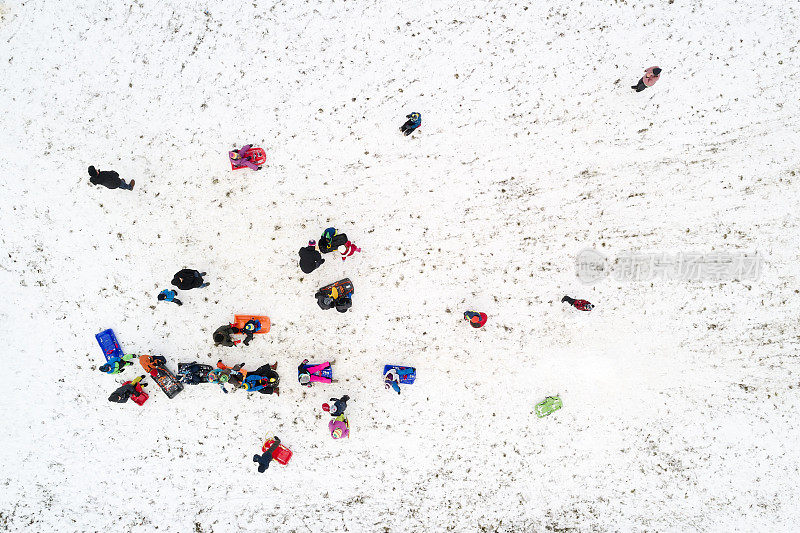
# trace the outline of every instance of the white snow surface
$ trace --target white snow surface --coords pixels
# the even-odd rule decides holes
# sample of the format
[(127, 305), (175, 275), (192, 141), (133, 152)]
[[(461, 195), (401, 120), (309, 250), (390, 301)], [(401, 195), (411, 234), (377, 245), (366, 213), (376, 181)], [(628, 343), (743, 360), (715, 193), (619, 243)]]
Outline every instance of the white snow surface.
[[(464, 2), (319, 1), (237, 2), (154, 0), (15, 0), (0, 8), (0, 95), (5, 106), (0, 141), (0, 255), (3, 434), (0, 438), (0, 529), (11, 531), (391, 531), (796, 531), (800, 526), (798, 315), (798, 77), (799, 5), (787, 0)], [(195, 385), (170, 401), (151, 381), (146, 405), (108, 403), (116, 378), (140, 375), (139, 365), (114, 378), (96, 370), (103, 360), (93, 334), (113, 327), (126, 353), (163, 354), (174, 371), (178, 362), (278, 363), (283, 385), (279, 397)], [(584, 285), (576, 276), (575, 256), (590, 247), (613, 259), (626, 252), (758, 252), (764, 261), (760, 279), (616, 281), (610, 278)], [(329, 225), (344, 231), (364, 251), (343, 262), (333, 255), (310, 276), (298, 270), (297, 250)], [(270, 315), (273, 329), (246, 347), (214, 348), (210, 334), (239, 311)], [(207, 271), (210, 288), (180, 293), (184, 307), (156, 302), (156, 295), (183, 266)], [(351, 312), (320, 311), (313, 297), (316, 288), (346, 276), (355, 283)], [(290, 463), (258, 474), (251, 459), (267, 435), (275, 434), (295, 453)], [(296, 382), (296, 365), (304, 358), (335, 361), (336, 384), (305, 389)], [(349, 393), (350, 439), (331, 440), (321, 402)], [(264, 147), (269, 160), (261, 172), (230, 171), (226, 151), (245, 142)], [(419, 377), (398, 396), (382, 386), (383, 363), (413, 364)], [(133, 192), (90, 186), (86, 172), (90, 164), (137, 181)], [(637, 95), (629, 88), (651, 64), (665, 69), (656, 85)], [(559, 393), (565, 408), (544, 419), (535, 418), (533, 405)], [(461, 318), (468, 308), (489, 313), (487, 326), (474, 331)], [(397, 130), (411, 111), (422, 113), (423, 126), (408, 138)], [(564, 294), (591, 300), (598, 308), (585, 314), (559, 302)]]

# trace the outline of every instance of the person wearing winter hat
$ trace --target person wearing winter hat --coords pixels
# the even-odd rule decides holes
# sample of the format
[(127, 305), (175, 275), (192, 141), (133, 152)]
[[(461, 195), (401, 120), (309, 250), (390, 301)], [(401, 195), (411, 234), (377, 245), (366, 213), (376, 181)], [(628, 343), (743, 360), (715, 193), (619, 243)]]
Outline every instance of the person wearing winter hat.
[(481, 328), (486, 322), (488, 318), (486, 314), (481, 312), (469, 311), (464, 312), (464, 320), (467, 320), (473, 328)]
[(134, 364), (131, 360), (138, 356), (135, 354), (124, 354), (121, 358), (115, 357), (111, 358), (104, 364), (99, 367), (99, 371), (109, 374), (118, 374), (128, 365)]
[(242, 341), (239, 340), (233, 340), (231, 335), (240, 333), (242, 331), (231, 323), (217, 328), (213, 334), (213, 339), (216, 346), (232, 347)]
[(176, 286), (181, 290), (190, 290), (196, 288), (205, 288), (211, 284), (207, 282), (204, 282), (203, 277), (207, 274), (204, 272), (200, 272), (193, 269), (182, 269), (175, 274), (171, 282), (172, 285)]
[(99, 171), (93, 166), (88, 166), (88, 173), (90, 176), (90, 183), (97, 185), (105, 186), (106, 188), (113, 189), (119, 188), (125, 190), (133, 190), (136, 181), (131, 179), (130, 184), (125, 183), (125, 180), (121, 179), (116, 171)]
[(421, 125), (421, 114), (417, 112), (413, 112), (406, 116), (407, 120), (400, 128), (401, 132), (406, 136), (410, 135), (414, 131)]
[(270, 463), (273, 458), (272, 455), (275, 450), (277, 450), (281, 443), (280, 439), (276, 436), (274, 436), (272, 445), (261, 455), (255, 454), (252, 460), (258, 464), (258, 472), (261, 473), (265, 472), (268, 468)]
[(247, 156), (247, 152), (251, 149), (252, 145), (248, 144), (237, 150), (229, 151), (229, 158), (231, 163), (238, 167), (245, 166), (253, 170), (261, 170), (262, 167), (253, 162), (251, 156)]
[(349, 423), (344, 415), (340, 415), (329, 421), (329, 429), (331, 433), (331, 438), (336, 439), (349, 438)]
[(323, 403), (322, 408), (325, 412), (327, 412), (334, 417), (338, 416), (343, 415), (347, 407), (347, 402), (350, 398), (346, 395), (345, 395), (338, 399), (336, 398), (331, 398), (329, 402), (333, 402), (333, 406), (327, 403)]
[(659, 78), (660, 74), (663, 70), (658, 67), (651, 67), (645, 70), (645, 74), (639, 81), (636, 85), (630, 87), (636, 91), (636, 92), (640, 92), (649, 87), (653, 86)]
[(307, 274), (311, 273), (322, 264), (325, 262), (320, 253), (316, 248), (316, 241), (310, 240), (307, 247), (300, 248), (299, 253), (300, 259), (299, 264), (302, 271)]

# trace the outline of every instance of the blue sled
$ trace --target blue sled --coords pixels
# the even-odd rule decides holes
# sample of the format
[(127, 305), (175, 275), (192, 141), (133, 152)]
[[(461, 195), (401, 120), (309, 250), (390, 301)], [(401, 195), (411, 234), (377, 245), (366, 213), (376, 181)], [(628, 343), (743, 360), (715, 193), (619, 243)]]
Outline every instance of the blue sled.
[(122, 359), (123, 353), (114, 333), (110, 328), (95, 335), (98, 343), (104, 354), (107, 361), (109, 361), (113, 358), (117, 358)]
[[(397, 370), (399, 375), (401, 384), (413, 384), (416, 378), (416, 369), (413, 367), (402, 366), (396, 365), (385, 365), (383, 372), (384, 377), (388, 371), (392, 369)], [(407, 372), (404, 376), (401, 372)]]

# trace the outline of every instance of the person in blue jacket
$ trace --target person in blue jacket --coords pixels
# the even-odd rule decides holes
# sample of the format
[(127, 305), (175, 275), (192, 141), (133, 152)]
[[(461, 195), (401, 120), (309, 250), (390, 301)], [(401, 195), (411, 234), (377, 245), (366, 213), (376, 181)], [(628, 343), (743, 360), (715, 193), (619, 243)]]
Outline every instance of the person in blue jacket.
[(123, 358), (115, 357), (108, 360), (107, 363), (100, 366), (99, 370), (108, 374), (118, 374), (128, 365), (134, 364), (131, 360), (138, 356), (135, 354), (126, 354), (121, 357)]
[(408, 119), (399, 129), (407, 136), (409, 135), (421, 125), (421, 114), (417, 112), (413, 112), (405, 117)]
[(166, 289), (161, 291), (157, 297), (159, 301), (173, 302), (180, 306), (182, 305), (182, 302), (176, 298), (177, 294), (177, 291)]
[(261, 330), (262, 326), (260, 321), (256, 319), (249, 319), (244, 325), (241, 331), (246, 335), (243, 342), (247, 347), (254, 337), (254, 334)]

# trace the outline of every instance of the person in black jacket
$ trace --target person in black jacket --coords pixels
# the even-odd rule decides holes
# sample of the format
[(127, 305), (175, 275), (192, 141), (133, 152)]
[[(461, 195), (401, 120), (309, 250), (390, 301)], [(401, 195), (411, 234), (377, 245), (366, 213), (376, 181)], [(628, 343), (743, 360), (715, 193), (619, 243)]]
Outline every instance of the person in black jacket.
[(258, 472), (261, 473), (265, 472), (268, 468), (271, 461), (273, 459), (272, 454), (280, 445), (281, 441), (277, 436), (273, 436), (273, 444), (261, 455), (255, 454), (252, 460), (258, 464)]
[(111, 189), (119, 188), (125, 190), (132, 190), (135, 184), (135, 180), (131, 180), (129, 185), (119, 177), (118, 173), (114, 171), (99, 171), (93, 166), (88, 166), (88, 172), (90, 176), (90, 182), (95, 185), (101, 185)]
[(209, 283), (204, 283), (203, 278), (207, 273), (191, 269), (183, 269), (176, 273), (171, 283), (176, 286), (181, 290), (189, 290), (195, 288), (201, 288), (208, 287)]
[(319, 251), (322, 253), (328, 253), (336, 250), (340, 246), (345, 245), (348, 241), (347, 235), (342, 233), (340, 234), (335, 228), (331, 227), (324, 231), (319, 242)]
[(232, 324), (228, 324), (217, 328), (213, 334), (213, 339), (216, 346), (232, 347), (242, 341), (234, 340), (232, 339), (232, 335), (241, 333), (241, 330)]
[(313, 241), (309, 241), (308, 246), (300, 249), (299, 252), (300, 259), (299, 264), (302, 271), (307, 274), (312, 272), (326, 261), (316, 249), (316, 242), (312, 240)]

